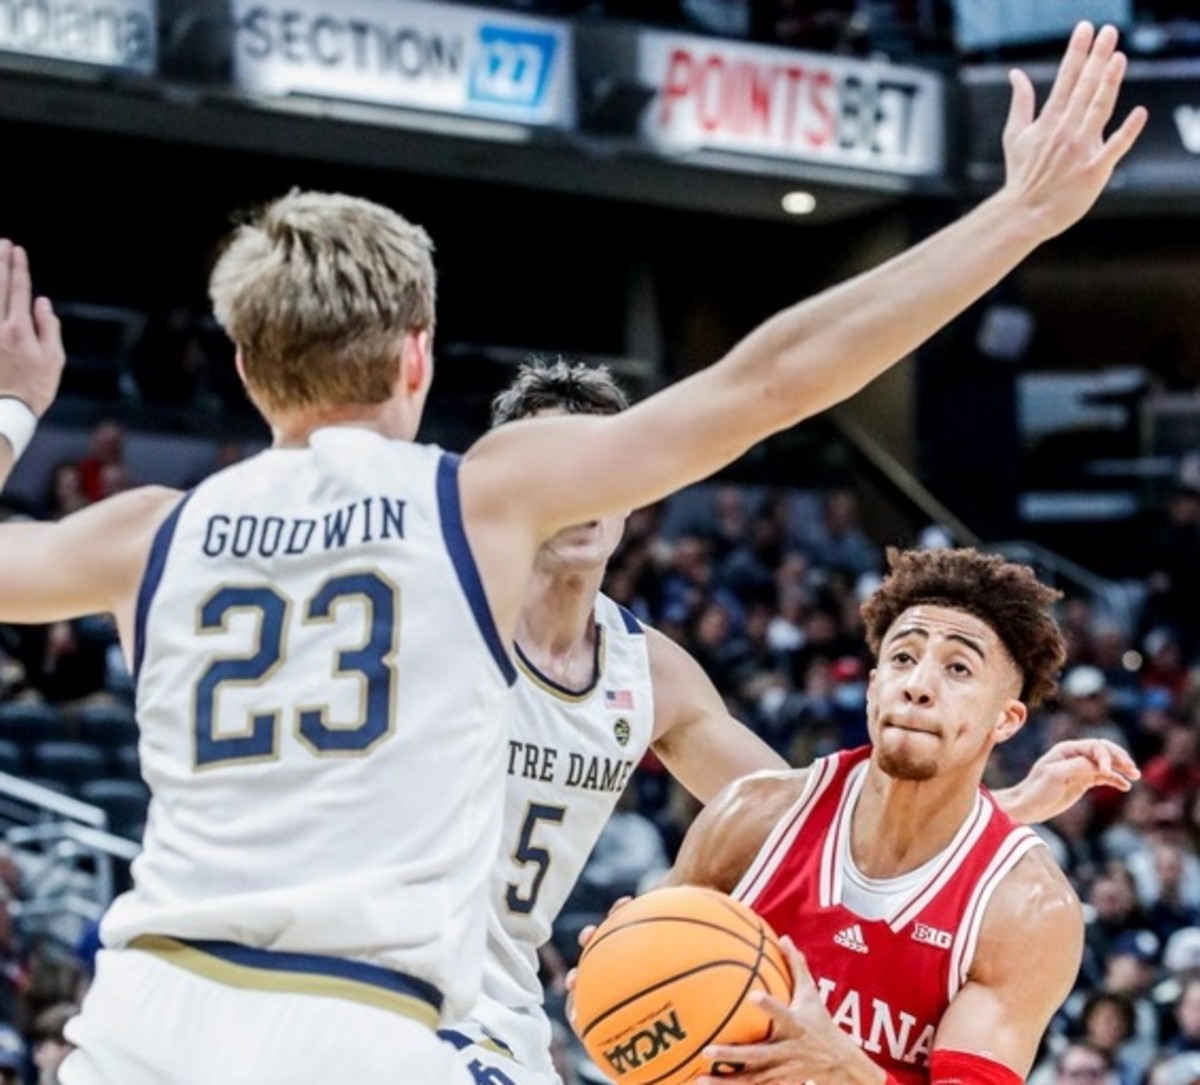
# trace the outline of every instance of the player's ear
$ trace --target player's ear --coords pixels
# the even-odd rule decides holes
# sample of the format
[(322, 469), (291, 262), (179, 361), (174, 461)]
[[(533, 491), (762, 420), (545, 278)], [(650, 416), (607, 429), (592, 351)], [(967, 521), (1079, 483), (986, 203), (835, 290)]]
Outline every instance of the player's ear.
[(421, 393), (429, 386), (432, 374), (431, 334), (427, 329), (406, 331), (401, 345), (400, 376), (404, 389), (410, 395)]
[(1005, 702), (996, 726), (994, 734), (997, 742), (1002, 742), (1006, 741), (1019, 731), (1026, 721), (1028, 716), (1027, 706), (1020, 700), (1013, 698)]

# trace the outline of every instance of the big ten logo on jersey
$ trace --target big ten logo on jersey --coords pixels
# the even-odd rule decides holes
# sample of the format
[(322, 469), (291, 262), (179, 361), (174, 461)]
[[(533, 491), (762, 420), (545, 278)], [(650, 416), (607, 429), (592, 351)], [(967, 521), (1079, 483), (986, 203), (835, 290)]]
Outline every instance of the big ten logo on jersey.
[(918, 921), (914, 926), (912, 937), (913, 941), (933, 946), (940, 949), (950, 949), (953, 944), (953, 936), (950, 932), (932, 927)]
[(529, 29), (485, 23), (478, 30), (478, 48), (470, 73), (468, 97), (473, 102), (522, 108), (533, 110), (541, 106), (545, 97), (559, 43), (554, 35)]

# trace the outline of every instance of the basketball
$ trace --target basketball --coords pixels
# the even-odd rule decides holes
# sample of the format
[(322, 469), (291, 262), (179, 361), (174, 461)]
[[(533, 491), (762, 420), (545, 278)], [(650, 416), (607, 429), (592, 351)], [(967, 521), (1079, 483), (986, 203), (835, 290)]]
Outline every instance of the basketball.
[(618, 909), (599, 926), (580, 957), (574, 990), (574, 1024), (589, 1055), (599, 1068), (619, 1085), (682, 1085), (714, 1069), (700, 1053), (712, 1043), (752, 1043), (764, 1039), (770, 1031), (770, 1017), (746, 999), (757, 989), (789, 1002), (793, 980), (775, 932), (750, 909), (721, 892), (695, 887), (670, 887), (651, 892)]

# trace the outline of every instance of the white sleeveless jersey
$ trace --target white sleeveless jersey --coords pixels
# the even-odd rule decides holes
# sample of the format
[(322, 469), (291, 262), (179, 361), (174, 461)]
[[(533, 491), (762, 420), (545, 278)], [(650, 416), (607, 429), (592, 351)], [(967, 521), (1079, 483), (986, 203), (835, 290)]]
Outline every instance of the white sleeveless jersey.
[(516, 650), (519, 673), (514, 711), (510, 714), (504, 823), (498, 859), (492, 875), (492, 906), (482, 995), (470, 1019), (511, 1048), (528, 1067), (548, 1062), (550, 1027), (541, 1009), (543, 994), (538, 977), (537, 949), (550, 937), (552, 925), (569, 896), (624, 787), (649, 746), (653, 733), (654, 707), (647, 639), (636, 617), (602, 594), (596, 604), (597, 648), (596, 679), (588, 690), (571, 693), (543, 676)]
[(138, 602), (135, 659), (141, 764), (153, 794), (142, 855), (133, 863), (134, 888), (115, 902), (101, 926), (104, 944), (118, 947), (139, 936), (160, 936), (351, 960), (392, 970), (442, 992), (445, 1017), (456, 1018), (473, 1003), (479, 985), (488, 909), (487, 878), (496, 855), (514, 669), (496, 633), (463, 528), (458, 497), (457, 458), (437, 448), (390, 440), (360, 428), (334, 427), (315, 432), (307, 449), (270, 449), (199, 484), (163, 525), (153, 545)]

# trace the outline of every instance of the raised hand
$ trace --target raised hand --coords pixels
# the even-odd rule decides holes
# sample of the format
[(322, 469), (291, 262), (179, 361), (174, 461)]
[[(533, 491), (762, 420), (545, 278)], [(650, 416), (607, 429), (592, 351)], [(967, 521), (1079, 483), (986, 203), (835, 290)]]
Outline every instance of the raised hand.
[(48, 299), (44, 297), (33, 298), (29, 262), (25, 250), (6, 239), (0, 239), (0, 396), (12, 396), (24, 402), (40, 417), (54, 401), (65, 360), (60, 324)]
[(1093, 788), (1105, 786), (1126, 792), (1140, 776), (1139, 770), (1127, 751), (1105, 739), (1082, 739), (1059, 742), (1037, 760), (1025, 780), (1014, 789), (1021, 794), (1017, 809), (1008, 808), (1009, 815), (1029, 824), (1046, 821), (1072, 806)]
[(1028, 76), (1018, 69), (1011, 72), (1012, 100), (1003, 138), (1006, 167), (1005, 191), (1032, 212), (1041, 241), (1057, 235), (1080, 219), (1099, 197), (1115, 167), (1134, 144), (1148, 117), (1144, 107), (1136, 107), (1107, 139), (1103, 132), (1111, 119), (1126, 69), (1126, 57), (1117, 50), (1118, 30), (1106, 25), (1097, 34), (1090, 23), (1082, 22), (1073, 33), (1046, 103), (1035, 118), (1035, 90)]

